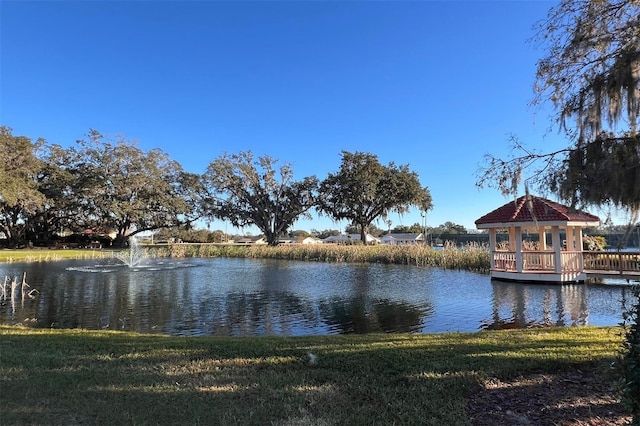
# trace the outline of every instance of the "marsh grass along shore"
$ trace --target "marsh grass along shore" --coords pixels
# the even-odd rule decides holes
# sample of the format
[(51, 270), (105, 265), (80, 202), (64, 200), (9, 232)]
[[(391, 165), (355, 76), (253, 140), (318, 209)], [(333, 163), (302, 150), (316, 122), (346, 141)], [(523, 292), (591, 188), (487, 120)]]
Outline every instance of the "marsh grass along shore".
[[(428, 246), (414, 245), (373, 245), (375, 246), (322, 244), (314, 245), (283, 245), (272, 247), (263, 245), (187, 244), (152, 245), (145, 248), (149, 257), (171, 257), (175, 258), (194, 257), (229, 257), (266, 258), (322, 262), (372, 263), (403, 264), (424, 267), (436, 267), (444, 269), (459, 269), (487, 273), (490, 265), (488, 251), (485, 247), (471, 244), (458, 249), (455, 245), (446, 245), (440, 250), (435, 250)], [(112, 258), (117, 251), (108, 249), (97, 250), (79, 249), (50, 250), (45, 249), (22, 249), (18, 250), (0, 250), (0, 262), (32, 262), (71, 259)]]

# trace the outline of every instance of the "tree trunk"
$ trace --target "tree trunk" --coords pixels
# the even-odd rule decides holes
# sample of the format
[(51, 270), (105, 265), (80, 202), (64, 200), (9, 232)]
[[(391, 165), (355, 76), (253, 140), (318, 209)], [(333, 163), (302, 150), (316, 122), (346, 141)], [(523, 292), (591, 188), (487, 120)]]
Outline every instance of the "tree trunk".
[(364, 245), (368, 244), (367, 243), (368, 226), (364, 224), (361, 224), (360, 229), (361, 227), (361, 240)]
[(270, 246), (277, 246), (279, 243), (279, 236), (277, 233), (271, 232), (267, 232), (266, 231), (265, 236), (267, 240), (267, 244)]
[(115, 239), (113, 243), (115, 247), (122, 248), (126, 247), (127, 245), (128, 239), (126, 235), (122, 232), (118, 232)]

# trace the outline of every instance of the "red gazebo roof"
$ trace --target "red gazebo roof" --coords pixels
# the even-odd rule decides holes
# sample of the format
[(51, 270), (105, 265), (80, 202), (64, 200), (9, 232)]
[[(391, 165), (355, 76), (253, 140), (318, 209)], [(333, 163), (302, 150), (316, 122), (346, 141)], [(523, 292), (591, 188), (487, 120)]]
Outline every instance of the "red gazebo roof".
[(567, 206), (539, 197), (529, 195), (522, 196), (513, 202), (509, 202), (502, 206), (483, 216), (475, 221), (476, 226), (480, 228), (485, 228), (496, 227), (490, 225), (513, 225), (518, 224), (522, 225), (543, 223), (548, 224), (552, 223), (559, 224), (565, 224), (569, 222), (577, 222), (585, 226), (595, 226), (599, 224), (600, 220), (597, 216), (581, 211), (573, 209)]

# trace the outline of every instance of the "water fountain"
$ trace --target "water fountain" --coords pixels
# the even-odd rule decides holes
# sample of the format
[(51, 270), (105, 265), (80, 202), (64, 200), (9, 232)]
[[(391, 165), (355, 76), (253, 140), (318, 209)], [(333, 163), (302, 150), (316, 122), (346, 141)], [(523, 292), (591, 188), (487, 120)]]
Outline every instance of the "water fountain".
[(145, 251), (140, 245), (137, 240), (135, 236), (129, 238), (129, 250), (116, 253), (115, 257), (121, 261), (130, 268), (138, 266), (148, 257)]
[[(179, 268), (191, 267), (196, 266), (195, 262), (183, 260), (178, 260), (171, 258), (157, 258), (149, 253), (148, 249), (141, 245), (135, 236), (129, 237), (129, 249), (111, 252), (113, 260), (102, 261), (99, 263), (93, 263), (66, 267), (67, 271), (77, 272), (100, 273), (135, 273), (141, 270), (148, 271), (164, 271)], [(114, 265), (113, 259), (117, 261)]]

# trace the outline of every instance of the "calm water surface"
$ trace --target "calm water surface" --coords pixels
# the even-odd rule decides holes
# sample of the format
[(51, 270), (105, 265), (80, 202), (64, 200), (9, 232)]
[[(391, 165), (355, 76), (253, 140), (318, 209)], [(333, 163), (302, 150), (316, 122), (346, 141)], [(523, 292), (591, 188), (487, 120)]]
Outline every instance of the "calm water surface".
[(38, 291), (33, 298), (17, 296), (2, 301), (0, 305), (0, 323), (21, 324), (35, 327), (109, 329), (176, 335), (319, 335), (379, 332), (439, 333), (456, 331), (467, 332), (496, 328), (517, 328), (550, 325), (574, 326), (585, 325), (618, 325), (623, 311), (634, 303), (629, 285), (570, 285), (506, 283), (490, 280), (489, 276), (463, 271), (449, 271), (398, 265), (363, 265), (225, 258), (221, 259), (191, 259), (178, 262), (151, 262), (138, 268), (129, 268), (114, 260), (96, 260), (1, 264), (0, 277), (27, 274), (27, 283)]

